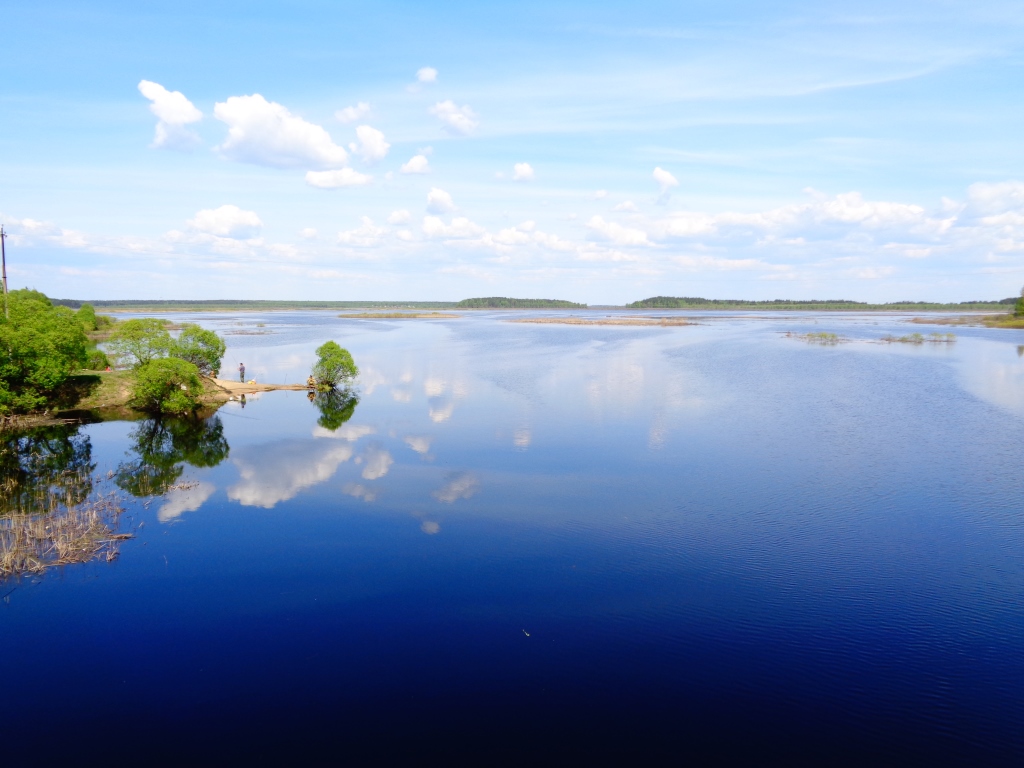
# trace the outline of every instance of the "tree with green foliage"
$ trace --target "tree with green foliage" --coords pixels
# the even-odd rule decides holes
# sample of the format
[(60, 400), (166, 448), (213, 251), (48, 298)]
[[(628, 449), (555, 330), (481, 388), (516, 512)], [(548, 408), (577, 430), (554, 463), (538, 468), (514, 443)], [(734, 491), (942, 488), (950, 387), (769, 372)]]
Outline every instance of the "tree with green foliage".
[(120, 364), (136, 368), (159, 358), (166, 356), (172, 347), (173, 341), (162, 320), (154, 318), (140, 318), (126, 321), (118, 324), (109, 341), (109, 348), (118, 359)]
[(158, 418), (142, 420), (129, 436), (132, 441), (131, 458), (116, 468), (114, 480), (118, 487), (137, 497), (161, 495), (180, 478), (186, 464), (196, 467), (214, 467), (229, 455), (229, 446), (223, 434), (223, 424), (217, 416), (207, 419), (183, 418)]
[(44, 294), (30, 290), (16, 290), (9, 293), (9, 319), (0, 314), (0, 413), (23, 412), (43, 407), (72, 373), (84, 363), (86, 358), (87, 340), (81, 323), (72, 310), (66, 307), (54, 306)]
[(226, 344), (215, 332), (204, 329), (195, 324), (186, 324), (170, 349), (171, 356), (184, 360), (193, 364), (197, 367), (201, 375), (215, 377), (219, 372), (221, 362), (226, 350)]
[(147, 412), (180, 415), (189, 414), (197, 410), (200, 404), (199, 399), (205, 390), (196, 365), (186, 361), (171, 357), (153, 359), (135, 369), (131, 401), (133, 406)]
[(313, 397), (313, 402), (321, 414), (317, 422), (320, 427), (331, 431), (335, 431), (351, 418), (358, 403), (358, 398), (354, 392), (347, 388), (337, 389), (331, 388), (324, 390), (318, 390)]
[(78, 425), (58, 424), (40, 427), (17, 433), (8, 432), (0, 433), (0, 516), (11, 514), (33, 514), (49, 512), (54, 498), (69, 506), (83, 502), (93, 490), (93, 473), (96, 467), (92, 459), (90, 438)]
[(1020, 294), (1020, 298), (1017, 299), (1015, 306), (1014, 312), (1014, 316), (1019, 317), (1024, 316), (1024, 287), (1021, 288)]
[(97, 330), (97, 319), (94, 307), (87, 303), (81, 306), (76, 313), (76, 315), (82, 324), (83, 328), (87, 333)]
[(317, 360), (312, 369), (312, 375), (316, 382), (318, 389), (333, 389), (339, 384), (349, 381), (358, 375), (358, 370), (350, 353), (332, 340), (326, 342), (316, 349)]

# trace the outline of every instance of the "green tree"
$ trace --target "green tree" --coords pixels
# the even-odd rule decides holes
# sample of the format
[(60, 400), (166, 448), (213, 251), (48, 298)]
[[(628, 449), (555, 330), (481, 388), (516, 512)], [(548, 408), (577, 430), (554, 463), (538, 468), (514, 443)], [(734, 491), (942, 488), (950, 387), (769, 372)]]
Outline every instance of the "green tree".
[(358, 403), (358, 399), (354, 392), (347, 388), (339, 389), (331, 388), (323, 390), (318, 390), (313, 397), (313, 402), (321, 414), (317, 422), (319, 426), (332, 431), (336, 430), (351, 418)]
[(199, 399), (205, 390), (196, 365), (176, 358), (156, 358), (138, 367), (134, 373), (134, 382), (132, 388), (132, 405), (147, 412), (180, 415), (192, 413), (199, 408)]
[(326, 342), (316, 349), (317, 360), (312, 369), (312, 374), (319, 388), (332, 389), (340, 383), (346, 382), (358, 375), (358, 369), (353, 360), (351, 354), (332, 340)]
[(76, 315), (87, 333), (97, 330), (97, 320), (95, 310), (92, 305), (85, 303), (77, 310)]
[(151, 318), (130, 319), (117, 325), (108, 344), (109, 348), (115, 355), (121, 364), (136, 368), (158, 358), (166, 356), (172, 346), (173, 341), (162, 320)]
[(1014, 311), (1014, 315), (1018, 317), (1024, 316), (1024, 288), (1022, 288), (1020, 292), (1020, 298), (1017, 300)]
[(92, 490), (92, 472), (96, 469), (91, 457), (91, 443), (88, 435), (79, 432), (79, 426), (61, 424), (37, 428), (19, 433), (0, 433), (0, 515), (44, 513), (52, 510), (54, 500), (68, 507), (85, 501)]
[(142, 420), (129, 436), (132, 441), (131, 458), (117, 467), (114, 478), (118, 487), (137, 497), (162, 494), (179, 479), (186, 463), (196, 467), (214, 467), (229, 455), (229, 446), (223, 434), (223, 424), (217, 416), (207, 419), (177, 418), (156, 418)]
[(87, 341), (82, 325), (71, 309), (53, 305), (44, 294), (29, 290), (16, 290), (9, 293), (10, 319), (0, 314), (0, 413), (27, 411), (45, 406), (71, 374), (85, 362)]
[(226, 350), (226, 344), (215, 332), (204, 329), (194, 324), (186, 324), (170, 349), (171, 355), (191, 363), (197, 367), (200, 373), (205, 376), (217, 376)]

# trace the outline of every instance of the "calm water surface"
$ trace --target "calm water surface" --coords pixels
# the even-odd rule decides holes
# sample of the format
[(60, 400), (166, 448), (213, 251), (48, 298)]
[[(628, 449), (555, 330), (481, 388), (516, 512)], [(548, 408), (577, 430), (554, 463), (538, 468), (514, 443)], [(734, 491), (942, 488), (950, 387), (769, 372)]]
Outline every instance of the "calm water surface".
[[(485, 758), (546, 763), (607, 758), (729, 764), (1024, 765), (1024, 367), (1022, 331), (959, 329), (955, 345), (874, 344), (883, 334), (941, 330), (879, 315), (706, 315), (694, 327), (642, 328), (515, 324), (498, 312), (445, 321), (351, 321), (322, 312), (190, 316), (226, 336), (225, 376), (241, 363), (260, 381), (302, 381), (318, 345), (330, 337), (351, 350), (361, 369), (356, 408), (322, 412), (300, 392), (277, 392), (226, 405), (207, 423), (109, 422), (85, 426), (66, 442), (95, 468), (97, 489), (120, 487), (140, 528), (115, 562), (80, 565), (0, 585), (0, 642), (4, 667), (0, 720), (16, 764), (40, 764), (95, 744), (96, 762), (273, 762), (315, 755), (323, 762)], [(853, 341), (827, 348), (784, 336), (784, 332), (837, 332)]]

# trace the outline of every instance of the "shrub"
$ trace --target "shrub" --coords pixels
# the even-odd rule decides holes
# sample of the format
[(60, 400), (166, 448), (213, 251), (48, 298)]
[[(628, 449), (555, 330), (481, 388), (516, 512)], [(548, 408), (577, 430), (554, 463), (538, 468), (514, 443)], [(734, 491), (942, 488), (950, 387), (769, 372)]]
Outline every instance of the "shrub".
[(105, 353), (98, 349), (94, 349), (89, 352), (84, 367), (89, 370), (103, 371), (110, 365), (109, 359)]
[(76, 313), (76, 316), (82, 324), (84, 330), (88, 333), (97, 330), (97, 320), (95, 311), (91, 304), (86, 303), (82, 305)]
[(171, 355), (191, 363), (196, 366), (201, 374), (207, 376), (217, 376), (226, 350), (226, 344), (214, 331), (206, 330), (195, 324), (186, 324), (177, 339), (173, 343), (170, 350)]
[(340, 383), (348, 381), (358, 375), (358, 369), (354, 362), (350, 353), (333, 341), (327, 341), (316, 350), (317, 360), (312, 369), (312, 374), (317, 383), (318, 388), (334, 388)]
[(43, 407), (69, 376), (85, 362), (87, 341), (82, 325), (71, 308), (54, 306), (44, 294), (29, 290), (16, 290), (9, 293), (10, 319), (5, 318), (0, 312), (0, 414), (12, 411), (21, 412)]
[(139, 409), (155, 413), (182, 415), (194, 412), (200, 406), (199, 399), (203, 392), (203, 385), (196, 366), (186, 361), (175, 358), (156, 358), (138, 367), (135, 371), (135, 379), (132, 390), (132, 404)]

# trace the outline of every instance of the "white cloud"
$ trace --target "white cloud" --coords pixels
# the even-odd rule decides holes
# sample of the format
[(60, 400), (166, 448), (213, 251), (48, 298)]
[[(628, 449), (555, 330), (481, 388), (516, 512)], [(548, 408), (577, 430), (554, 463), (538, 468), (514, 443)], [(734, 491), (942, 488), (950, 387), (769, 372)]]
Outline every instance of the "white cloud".
[(416, 76), (417, 81), (421, 83), (433, 83), (437, 82), (438, 70), (432, 67), (423, 67), (417, 71)]
[(170, 491), (165, 496), (166, 501), (159, 509), (157, 514), (159, 522), (166, 523), (179, 517), (184, 513), (198, 510), (216, 490), (216, 486), (207, 482), (201, 482), (192, 487)]
[(1008, 181), (997, 183), (974, 183), (968, 189), (968, 198), (972, 206), (980, 212), (991, 214), (1024, 207), (1024, 183), (1016, 181)]
[(348, 146), (354, 154), (359, 154), (367, 163), (374, 163), (382, 159), (387, 155), (390, 145), (386, 140), (382, 132), (367, 125), (361, 125), (356, 128), (358, 143), (352, 143)]
[(451, 100), (436, 103), (429, 111), (440, 120), (447, 131), (455, 135), (471, 135), (479, 125), (477, 117), (471, 108), (467, 105), (459, 107)]
[(605, 199), (608, 195), (608, 191), (603, 189), (595, 190), (594, 196), (593, 194), (594, 199)]
[(366, 185), (372, 181), (372, 176), (357, 172), (347, 167), (338, 170), (322, 171), (310, 171), (306, 173), (305, 180), (311, 186), (322, 189), (331, 189), (343, 187)]
[(369, 448), (363, 458), (365, 464), (362, 474), (363, 479), (374, 480), (384, 476), (388, 473), (390, 467), (393, 463), (393, 459), (388, 451), (380, 448)]
[(615, 222), (609, 222), (598, 216), (593, 216), (586, 226), (601, 237), (618, 245), (652, 245), (646, 232), (638, 229), (625, 227)]
[(228, 136), (218, 148), (223, 155), (237, 161), (275, 167), (313, 167), (327, 169), (343, 167), (349, 158), (345, 149), (335, 143), (325, 129), (294, 115), (282, 105), (268, 101), (258, 93), (250, 96), (236, 96), (215, 104), (215, 117), (229, 126)]
[(318, 233), (315, 228), (303, 228), (299, 233), (300, 237), (307, 240), (311, 240), (316, 238)]
[(534, 170), (530, 164), (526, 163), (516, 163), (514, 166), (513, 181), (532, 181), (535, 176)]
[(376, 227), (371, 219), (366, 216), (361, 216), (362, 225), (356, 229), (339, 232), (337, 238), (338, 243), (342, 244), (362, 246), (371, 246), (376, 244), (380, 239), (382, 235), (386, 234), (387, 230), (380, 227)]
[(411, 449), (421, 455), (425, 455), (429, 453), (430, 448), (433, 438), (421, 436), (408, 436), (404, 438), (405, 443), (408, 444)]
[(405, 174), (425, 174), (430, 171), (429, 164), (427, 157), (423, 154), (419, 154), (414, 156), (406, 163), (401, 166), (401, 172)]
[(671, 188), (677, 187), (679, 183), (675, 176), (669, 172), (657, 166), (653, 172), (652, 176), (659, 185), (662, 197), (667, 197)]
[(411, 219), (411, 215), (409, 211), (404, 209), (394, 210), (389, 216), (388, 219), (388, 224), (401, 224), (408, 223)]
[(434, 187), (428, 192), (427, 199), (427, 210), (433, 213), (445, 213), (454, 210), (455, 206), (451, 195), (442, 189)]
[(138, 85), (139, 92), (151, 102), (150, 110), (158, 119), (152, 148), (189, 149), (200, 143), (200, 138), (195, 132), (185, 127), (202, 119), (202, 112), (198, 109), (179, 91), (169, 91), (161, 85), (152, 81), (142, 80)]
[(349, 106), (335, 112), (335, 118), (342, 123), (352, 123), (364, 118), (370, 113), (370, 105), (365, 102), (360, 102), (354, 106)]
[(351, 483), (347, 483), (341, 490), (345, 494), (362, 500), (366, 502), (373, 502), (376, 498), (376, 492), (361, 484)]
[(613, 211), (630, 212), (638, 212), (637, 206), (631, 201), (625, 201), (613, 207)]
[(450, 478), (448, 482), (440, 489), (436, 491), (432, 494), (437, 500), (446, 503), (452, 503), (460, 499), (469, 499), (478, 491), (479, 484), (476, 478), (472, 475), (468, 473), (461, 473)]
[(186, 223), (195, 230), (220, 237), (224, 237), (240, 239), (255, 237), (262, 228), (263, 223), (255, 212), (243, 210), (234, 205), (224, 205), (214, 209), (205, 209), (198, 211), (193, 218)]
[(451, 225), (447, 225), (437, 216), (425, 216), (423, 222), (422, 231), (429, 237), (455, 239), (477, 237), (484, 234), (486, 230), (464, 217), (457, 217), (452, 220)]

